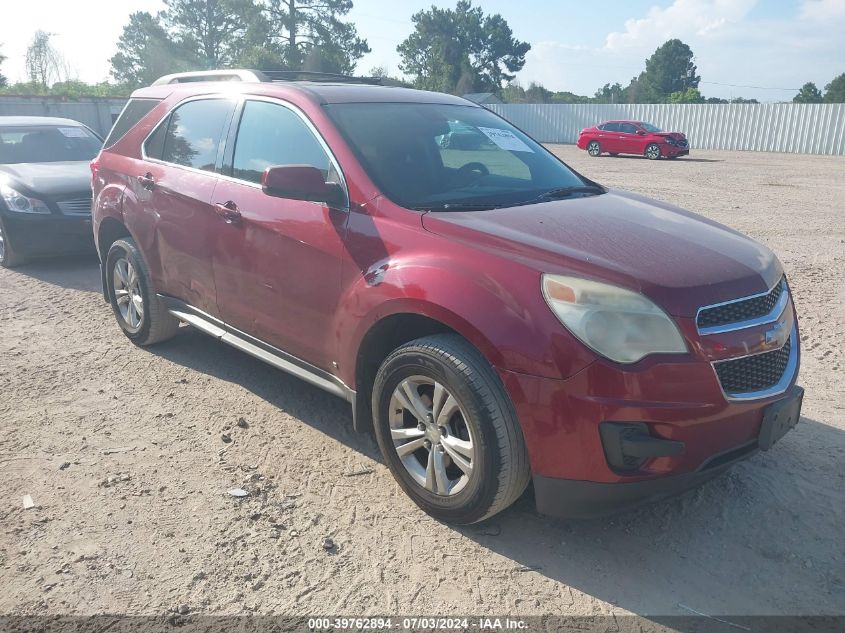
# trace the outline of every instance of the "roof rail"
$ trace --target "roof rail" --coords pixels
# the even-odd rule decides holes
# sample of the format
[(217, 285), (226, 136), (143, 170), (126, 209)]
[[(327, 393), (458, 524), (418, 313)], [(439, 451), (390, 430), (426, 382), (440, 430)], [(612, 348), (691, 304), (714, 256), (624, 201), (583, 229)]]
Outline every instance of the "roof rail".
[(151, 85), (158, 85), (205, 81), (232, 81), (255, 82), (290, 81), (311, 81), (368, 84), (380, 85), (383, 81), (377, 77), (358, 77), (340, 74), (300, 70), (267, 70), (263, 71), (247, 69), (224, 69), (175, 73), (163, 76), (155, 80)]
[(204, 81), (234, 81), (257, 82), (266, 82), (271, 80), (260, 71), (243, 69), (226, 69), (224, 70), (212, 70), (174, 73), (163, 76), (155, 80), (151, 85), (159, 85), (181, 83)]
[(381, 83), (381, 79), (377, 77), (359, 77), (335, 73), (322, 72), (302, 70), (265, 70), (260, 72), (266, 76), (270, 81), (298, 81), (296, 80), (331, 82), (373, 84), (377, 85)]

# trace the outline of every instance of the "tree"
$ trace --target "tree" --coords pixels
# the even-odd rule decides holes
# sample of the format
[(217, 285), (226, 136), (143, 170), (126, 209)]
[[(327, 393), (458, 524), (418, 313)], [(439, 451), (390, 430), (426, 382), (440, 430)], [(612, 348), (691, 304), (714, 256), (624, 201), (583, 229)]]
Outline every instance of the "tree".
[(243, 52), (254, 44), (252, 32), (262, 26), (260, 9), (253, 0), (165, 0), (165, 9), (161, 14), (163, 26), (170, 36), (179, 46), (194, 52), (197, 65), (204, 69), (215, 69), (224, 67), (236, 62)]
[(689, 46), (678, 39), (671, 39), (656, 49), (650, 58), (646, 60), (646, 69), (636, 80), (632, 80), (632, 86), (636, 82), (635, 90), (629, 90), (629, 96), (634, 98), (634, 102), (640, 103), (647, 102), (663, 102), (672, 94), (678, 92), (684, 93), (690, 88), (698, 88), (700, 76), (696, 75), (697, 69), (694, 63), (694, 55)]
[(698, 89), (690, 87), (684, 91), (677, 91), (669, 95), (667, 101), (668, 103), (679, 104), (693, 104), (704, 103), (705, 100)]
[(825, 90), (824, 101), (828, 103), (845, 103), (845, 73), (838, 76), (825, 86)]
[[(0, 88), (4, 88), (7, 84), (7, 80), (5, 76), (1, 73), (0, 74)], [(1, 52), (0, 54), (0, 65), (1, 67), (6, 58)]]
[(607, 83), (595, 93), (594, 98), (595, 102), (600, 103), (608, 103), (613, 104), (618, 103), (622, 103), (624, 98), (624, 90), (621, 84), (619, 82), (612, 84)]
[(552, 91), (548, 90), (540, 84), (535, 82), (531, 82), (525, 92), (525, 100), (529, 103), (536, 103), (541, 104), (550, 103), (554, 95)]
[(518, 81), (514, 80), (508, 82), (502, 90), (501, 97), (505, 103), (519, 103), (525, 101), (525, 90)]
[(454, 10), (434, 7), (412, 15), (415, 31), (397, 47), (402, 59), (401, 69), (412, 76), (416, 87), (444, 92), (459, 93), (471, 85), (473, 91), (488, 91), (501, 94), (503, 83), (514, 79), (515, 73), (522, 69), (530, 44), (515, 39), (506, 21), (498, 14), (485, 16), (480, 7), (473, 7), (470, 0), (460, 0)]
[(271, 38), (281, 51), (287, 66), (292, 69), (304, 69), (307, 60), (309, 70), (352, 74), (358, 60), (370, 50), (367, 41), (359, 37), (355, 24), (341, 20), (353, 8), (352, 0), (264, 0), (262, 7), (271, 27)]
[(173, 41), (162, 26), (160, 18), (147, 12), (137, 12), (130, 15), (129, 23), (125, 26), (117, 44), (118, 52), (110, 59), (112, 76), (118, 81), (134, 86), (148, 85), (154, 80), (162, 75), (191, 69), (196, 63), (191, 52)]
[(58, 81), (67, 79), (68, 72), (61, 56), (49, 41), (53, 35), (42, 30), (37, 30), (27, 50), (25, 59), (28, 77), (31, 83), (46, 88)]
[(813, 82), (806, 82), (800, 89), (793, 99), (793, 103), (822, 103), (822, 93)]

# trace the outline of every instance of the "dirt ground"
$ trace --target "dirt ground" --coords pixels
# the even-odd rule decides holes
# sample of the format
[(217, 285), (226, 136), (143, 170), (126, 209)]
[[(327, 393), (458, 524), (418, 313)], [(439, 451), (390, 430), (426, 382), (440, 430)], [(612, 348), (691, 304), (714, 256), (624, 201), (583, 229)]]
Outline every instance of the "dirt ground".
[[(192, 613), (225, 614), (587, 614), (689, 615), (691, 609), (708, 614), (845, 614), (845, 158), (695, 151), (689, 159), (654, 162), (638, 158), (592, 158), (568, 145), (552, 149), (593, 180), (674, 202), (752, 235), (777, 251), (787, 270), (801, 317), (806, 417), (777, 446), (681, 497), (606, 520), (561, 523), (536, 515), (527, 496), (507, 512), (480, 526), (455, 529), (426, 518), (401, 492), (380, 460), (374, 439), (353, 433), (347, 404), (188, 328), (171, 342), (146, 350), (133, 347), (120, 333), (99, 293), (97, 262), (87, 258), (35, 263), (0, 275), (0, 614), (160, 614), (184, 604)], [(250, 496), (237, 500), (226, 493), (238, 486)], [(24, 510), (22, 496), (31, 495), (36, 507)]]

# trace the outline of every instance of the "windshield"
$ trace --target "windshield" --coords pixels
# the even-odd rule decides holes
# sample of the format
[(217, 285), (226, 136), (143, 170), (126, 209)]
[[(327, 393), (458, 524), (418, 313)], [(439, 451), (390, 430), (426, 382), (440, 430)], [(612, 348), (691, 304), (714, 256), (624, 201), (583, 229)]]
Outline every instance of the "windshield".
[(98, 154), (102, 142), (86, 127), (70, 126), (18, 126), (0, 127), (0, 164), (57, 162), (64, 161), (90, 161)]
[(662, 129), (654, 125), (645, 122), (641, 122), (640, 125), (643, 129), (650, 133), (659, 133), (663, 131)]
[(549, 190), (578, 187), (589, 184), (529, 137), (489, 111), (479, 107), (455, 105), (406, 103), (349, 103), (326, 105), (327, 110), (372, 179), (391, 200), (407, 208), (428, 209), (463, 207), (467, 210), (529, 203)]

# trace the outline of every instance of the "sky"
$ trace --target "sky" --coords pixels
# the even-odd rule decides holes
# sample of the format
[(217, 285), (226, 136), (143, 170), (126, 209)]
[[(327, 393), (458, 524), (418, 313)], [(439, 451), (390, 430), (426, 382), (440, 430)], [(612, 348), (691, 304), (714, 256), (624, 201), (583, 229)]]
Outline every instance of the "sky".
[[(625, 85), (644, 68), (644, 60), (665, 40), (676, 37), (691, 45), (702, 80), (700, 88), (704, 96), (756, 98), (761, 101), (790, 100), (800, 85), (812, 80), (820, 89), (845, 68), (845, 0), (594, 0), (587, 2), (580, 0), (475, 0), (488, 13), (499, 13), (507, 20), (517, 38), (532, 44), (518, 79), (525, 86), (535, 80), (549, 89), (591, 95), (605, 83), (619, 82)], [(73, 76), (94, 83), (108, 78), (109, 59), (130, 12), (141, 10), (155, 12), (163, 7), (162, 0), (89, 0), (81, 3), (64, 0), (30, 0), (23, 5), (4, 0), (4, 17), (0, 23), (0, 50), (7, 58), (0, 71), (14, 82), (25, 77), (24, 54), (35, 30), (41, 29), (54, 34), (53, 43), (63, 55)], [(432, 5), (454, 8), (455, 0), (354, 0), (354, 7), (348, 18), (356, 23), (360, 35), (367, 39), (372, 51), (359, 62), (357, 72), (365, 74), (374, 66), (386, 66), (391, 74), (402, 75), (396, 46), (412, 32), (411, 15)]]

